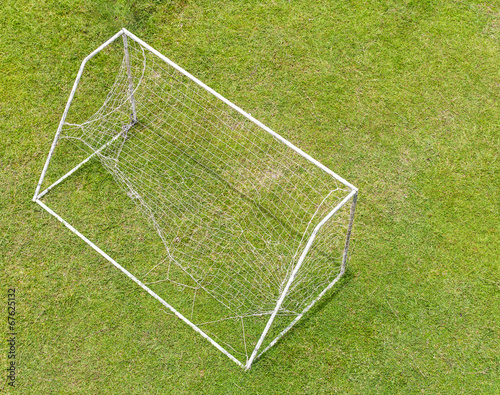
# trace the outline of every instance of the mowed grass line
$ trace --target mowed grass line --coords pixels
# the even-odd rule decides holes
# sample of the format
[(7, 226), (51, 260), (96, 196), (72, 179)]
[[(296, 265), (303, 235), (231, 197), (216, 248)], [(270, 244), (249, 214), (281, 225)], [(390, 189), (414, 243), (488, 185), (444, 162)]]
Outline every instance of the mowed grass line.
[[(0, 142), (0, 248), (2, 293), (12, 284), (18, 290), (19, 336), (17, 384), (19, 393), (428, 393), (499, 393), (500, 371), (500, 272), (498, 261), (500, 176), (499, 171), (500, 7), (494, 2), (269, 2), (141, 2), (7, 2), (0, 9), (0, 128), (2, 135)], [(81, 60), (123, 26), (143, 39), (361, 189), (350, 264), (346, 279), (302, 322), (246, 374), (177, 319), (165, 314), (156, 301), (140, 290), (30, 200)], [(94, 180), (109, 177), (89, 166), (80, 176)], [(0, 366), (6, 366), (5, 342), (1, 343)]]

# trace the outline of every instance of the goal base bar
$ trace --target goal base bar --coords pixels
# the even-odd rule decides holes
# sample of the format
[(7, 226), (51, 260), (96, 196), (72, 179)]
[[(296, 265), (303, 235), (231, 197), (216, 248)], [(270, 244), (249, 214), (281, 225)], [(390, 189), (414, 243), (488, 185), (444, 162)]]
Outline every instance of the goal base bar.
[(221, 346), (197, 326), (179, 312), (133, 275), (86, 237), (40, 200), (36, 198), (35, 202), (41, 206), (45, 210), (63, 224), (71, 231), (91, 247), (98, 253), (126, 275), (128, 277), (136, 283), (164, 306), (170, 310), (176, 316), (187, 324), (193, 329), (210, 342), (214, 346), (238, 365), (243, 368), (246, 366)]
[[(244, 364), (235, 357), (220, 345), (202, 330), (179, 312), (122, 266), (60, 216), (39, 199), (34, 201), (50, 214), (91, 247), (98, 253), (122, 272), (172, 312), (175, 316), (183, 321), (207, 340), (220, 351), (239, 366), (246, 370), (250, 369), (252, 365)], [(290, 324), (273, 339), (269, 345), (254, 358), (253, 363), (257, 360), (278, 342), (312, 307), (338, 282), (345, 272), (345, 265), (343, 265), (339, 274)], [(84, 164), (82, 163), (76, 167)]]

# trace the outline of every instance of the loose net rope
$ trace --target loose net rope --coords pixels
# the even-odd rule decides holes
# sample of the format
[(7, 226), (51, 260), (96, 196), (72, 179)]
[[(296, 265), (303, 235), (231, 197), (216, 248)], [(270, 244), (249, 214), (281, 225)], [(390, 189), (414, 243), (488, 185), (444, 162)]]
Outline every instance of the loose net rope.
[[(137, 204), (161, 239), (165, 248), (165, 257), (137, 276), (148, 285), (168, 282), (193, 292), (193, 315), (197, 307), (194, 299), (204, 293), (219, 304), (223, 313), (214, 317), (213, 321), (271, 314), (276, 303), (314, 228), (349, 192), (347, 188), (139, 44), (129, 40), (129, 51), (132, 79), (130, 84), (124, 57), (113, 85), (100, 109), (83, 123), (65, 123), (61, 137), (82, 142), (89, 152), (94, 152), (114, 138), (114, 142), (97, 155), (101, 162), (131, 199)], [(339, 214), (330, 219), (321, 230), (278, 314), (291, 315), (300, 313), (339, 273), (348, 219), (348, 215)], [(131, 118), (130, 88), (137, 111), (137, 121)]]

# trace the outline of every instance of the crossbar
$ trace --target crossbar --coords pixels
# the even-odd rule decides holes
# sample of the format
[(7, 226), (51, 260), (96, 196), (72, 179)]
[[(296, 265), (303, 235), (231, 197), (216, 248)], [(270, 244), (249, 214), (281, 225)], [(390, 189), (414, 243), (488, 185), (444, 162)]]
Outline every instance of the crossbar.
[(252, 116), (205, 84), (178, 65), (130, 32), (124, 28), (121, 30), (129, 37), (153, 53), (174, 68), (197, 84), (216, 97), (228, 105), (251, 121), (270, 134), (274, 137), (310, 162), (314, 164), (325, 172), (330, 175), (349, 188), (357, 191), (356, 187), (328, 168), (315, 159), (310, 156), (283, 137), (275, 132)]

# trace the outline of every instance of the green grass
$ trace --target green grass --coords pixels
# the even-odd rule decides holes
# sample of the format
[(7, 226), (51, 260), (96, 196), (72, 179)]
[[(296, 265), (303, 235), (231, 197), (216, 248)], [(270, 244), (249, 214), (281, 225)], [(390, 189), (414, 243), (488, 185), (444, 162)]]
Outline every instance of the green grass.
[[(498, 254), (500, 235), (500, 4), (492, 2), (424, 1), (354, 2), (328, 1), (220, 2), (198, 1), (92, 2), (20, 1), (4, 0), (0, 8), (0, 246), (1, 284), (5, 302), (8, 287), (16, 286), (18, 309), (17, 393), (405, 393), (500, 393), (500, 272)], [(82, 58), (124, 26), (361, 189), (349, 269), (345, 278), (314, 311), (246, 373), (180, 321), (164, 313), (157, 302), (140, 289), (30, 200)], [(89, 182), (106, 176), (94, 166), (81, 176)], [(0, 369), (7, 365), (5, 342), (2, 337)], [(88, 195), (75, 193), (73, 204), (84, 205)], [(114, 214), (116, 207), (112, 199), (102, 212)], [(0, 388), (8, 391), (2, 376)]]

